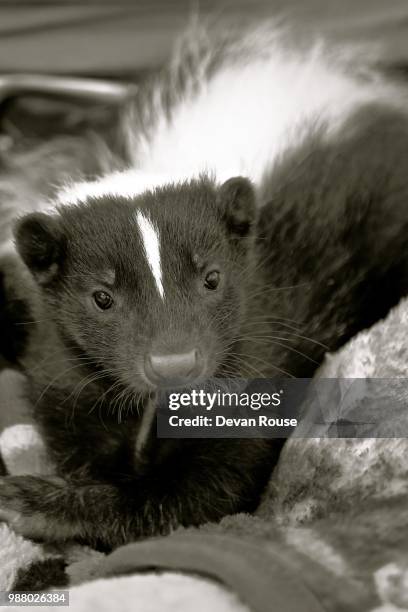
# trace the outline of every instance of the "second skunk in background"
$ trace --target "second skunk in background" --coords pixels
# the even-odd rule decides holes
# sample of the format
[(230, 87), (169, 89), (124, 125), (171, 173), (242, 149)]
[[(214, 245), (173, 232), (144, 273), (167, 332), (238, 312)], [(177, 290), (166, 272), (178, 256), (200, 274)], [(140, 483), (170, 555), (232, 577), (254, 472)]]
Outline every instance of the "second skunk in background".
[(211, 39), (204, 31), (192, 33), (167, 71), (139, 92), (125, 130), (130, 167), (87, 181), (64, 184), (50, 202), (31, 196), (29, 204), (16, 197), (12, 217), (20, 217), (15, 228), (16, 254), (11, 244), (3, 265), (5, 301), (1, 325), (10, 336), (16, 320), (6, 300), (20, 300), (30, 331), (14, 357), (28, 377), (28, 394), (60, 478), (6, 477), (0, 481), (0, 515), (24, 535), (54, 540), (75, 538), (108, 548), (142, 536), (166, 533), (174, 527), (218, 520), (227, 513), (254, 509), (279, 452), (279, 442), (263, 440), (207, 440), (157, 441), (147, 461), (136, 452), (145, 419), (138, 416), (158, 390), (202, 382), (212, 377), (311, 376), (328, 350), (335, 350), (357, 332), (382, 317), (407, 292), (408, 192), (408, 125), (401, 92), (372, 74), (354, 75), (349, 66), (322, 48), (294, 51), (276, 33), (252, 32), (242, 40)]

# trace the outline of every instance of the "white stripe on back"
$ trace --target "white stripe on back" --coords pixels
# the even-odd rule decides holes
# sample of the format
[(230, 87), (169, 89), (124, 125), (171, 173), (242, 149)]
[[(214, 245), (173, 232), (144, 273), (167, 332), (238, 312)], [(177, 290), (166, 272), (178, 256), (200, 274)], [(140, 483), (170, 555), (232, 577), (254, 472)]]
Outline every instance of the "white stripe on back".
[[(205, 79), (208, 57), (207, 53), (192, 78), (193, 87), (187, 88), (186, 92), (172, 91), (178, 100), (170, 114), (159, 104), (147, 108), (148, 115), (156, 115), (148, 135), (136, 133), (131, 122), (126, 125), (126, 133), (130, 135), (129, 153), (131, 160), (129, 168), (104, 175), (93, 181), (69, 183), (58, 192), (57, 202), (64, 205), (86, 202), (88, 198), (121, 197), (132, 199), (143, 193), (164, 185), (173, 184), (208, 174), (218, 183), (239, 175), (247, 177), (260, 189), (269, 176), (269, 172), (287, 151), (302, 145), (307, 137), (318, 129), (323, 142), (331, 142), (343, 136), (342, 128), (352, 114), (365, 105), (373, 103), (405, 108), (405, 99), (400, 90), (367, 68), (373, 65), (370, 53), (353, 59), (353, 49), (327, 46), (318, 42), (307, 50), (302, 44), (293, 46), (290, 35), (286, 40), (284, 31), (278, 27), (251, 31), (229, 49), (219, 67)], [(162, 99), (163, 82), (158, 82), (154, 99)]]
[(158, 228), (154, 226), (150, 219), (144, 215), (141, 211), (138, 211), (136, 217), (137, 222), (142, 241), (147, 262), (151, 270), (158, 292), (162, 299), (164, 299), (164, 290), (162, 280), (162, 274), (160, 250), (160, 241)]

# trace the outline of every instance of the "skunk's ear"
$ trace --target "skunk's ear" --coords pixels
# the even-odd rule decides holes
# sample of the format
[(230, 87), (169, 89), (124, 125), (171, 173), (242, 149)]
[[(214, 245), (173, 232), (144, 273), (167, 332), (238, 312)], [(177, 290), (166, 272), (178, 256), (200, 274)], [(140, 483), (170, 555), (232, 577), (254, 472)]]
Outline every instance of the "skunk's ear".
[(51, 280), (56, 274), (63, 255), (64, 247), (64, 239), (59, 222), (58, 217), (49, 215), (42, 213), (32, 213), (22, 218), (16, 225), (14, 229), (14, 234), (17, 250), (21, 257), (36, 279), (41, 284), (45, 284)]
[(233, 234), (237, 237), (246, 237), (250, 232), (251, 227), (255, 220), (256, 214), (255, 192), (251, 183), (248, 179), (241, 177), (236, 177), (228, 180), (219, 188), (218, 197), (219, 204), (224, 212), (224, 216), (229, 232)]

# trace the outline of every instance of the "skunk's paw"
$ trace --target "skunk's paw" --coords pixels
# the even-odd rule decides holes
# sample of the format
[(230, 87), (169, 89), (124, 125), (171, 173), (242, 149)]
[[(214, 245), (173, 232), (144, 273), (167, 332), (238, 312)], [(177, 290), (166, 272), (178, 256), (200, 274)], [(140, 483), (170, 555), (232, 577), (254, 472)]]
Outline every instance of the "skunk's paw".
[(15, 532), (27, 538), (43, 540), (58, 540), (70, 538), (69, 531), (59, 515), (58, 509), (61, 501), (61, 494), (68, 490), (64, 480), (57, 478), (43, 478), (31, 476), (8, 476), (0, 478), (0, 521), (6, 521)]

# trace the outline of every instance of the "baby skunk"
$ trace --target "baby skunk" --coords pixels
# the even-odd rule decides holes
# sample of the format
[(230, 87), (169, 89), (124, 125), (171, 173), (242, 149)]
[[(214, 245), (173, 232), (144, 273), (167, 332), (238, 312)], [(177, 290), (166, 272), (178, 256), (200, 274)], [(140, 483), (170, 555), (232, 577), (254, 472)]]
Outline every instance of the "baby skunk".
[(215, 440), (149, 441), (149, 452), (142, 452), (157, 390), (207, 381), (211, 377), (311, 376), (327, 350), (335, 350), (357, 332), (383, 316), (407, 292), (408, 192), (408, 122), (396, 103), (403, 95), (376, 77), (357, 78), (326, 52), (297, 53), (286, 48), (278, 35), (256, 34), (238, 42), (212, 41), (194, 35), (170, 70), (139, 93), (126, 130), (131, 166), (93, 181), (66, 185), (52, 200), (20, 219), (14, 229), (21, 280), (12, 286), (13, 298), (23, 301), (29, 310), (30, 333), (18, 361), (28, 377), (28, 394), (57, 470), (58, 478), (5, 477), (0, 480), (0, 515), (24, 535), (52, 540), (75, 538), (106, 549), (142, 536), (166, 533), (174, 527), (218, 520), (227, 513), (254, 509), (277, 456), (280, 443), (263, 440)]

